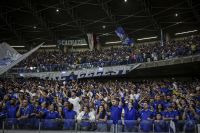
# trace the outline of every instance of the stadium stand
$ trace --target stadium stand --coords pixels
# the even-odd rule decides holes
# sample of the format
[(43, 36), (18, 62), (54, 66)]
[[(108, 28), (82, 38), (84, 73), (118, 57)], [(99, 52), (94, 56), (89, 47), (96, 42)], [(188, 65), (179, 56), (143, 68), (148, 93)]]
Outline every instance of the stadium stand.
[(170, 121), (174, 121), (177, 132), (183, 131), (190, 132), (194, 132), (196, 129), (196, 125), (199, 121), (200, 109), (199, 98), (200, 100), (200, 84), (199, 79), (190, 80), (186, 82), (166, 79), (167, 80), (150, 80), (140, 81), (114, 80), (86, 80), (77, 82), (73, 80), (69, 82), (53, 81), (37, 79), (18, 79), (13, 81), (7, 80), (1, 80), (0, 84), (1, 90), (0, 95), (1, 99), (0, 104), (0, 108), (1, 120), (6, 119), (4, 125), (6, 129), (12, 128), (17, 129), (38, 129), (39, 125), (42, 130), (72, 130), (87, 131), (94, 131), (111, 132), (112, 128), (111, 124), (118, 125), (117, 130), (119, 131), (136, 132), (140, 131), (145, 132), (153, 131), (158, 132), (167, 132), (171, 130)]
[(94, 51), (74, 52), (66, 54), (58, 51), (50, 52), (46, 51), (38, 52), (29, 57), (25, 60), (20, 63), (16, 68), (22, 72), (42, 72), (57, 71), (61, 71), (73, 69), (77, 69), (90, 68), (110, 66), (123, 65), (137, 63), (149, 62), (170, 59), (199, 54), (200, 52), (200, 36), (195, 36), (189, 37), (183, 40), (179, 40), (166, 42), (162, 47), (159, 42), (157, 43), (135, 46), (136, 47), (127, 46), (116, 48), (104, 49), (100, 51)]
[(0, 0), (0, 114), (0, 133), (200, 133), (200, 9), (200, 0), (56, 0), (20, 0), (16, 1), (8, 0)]

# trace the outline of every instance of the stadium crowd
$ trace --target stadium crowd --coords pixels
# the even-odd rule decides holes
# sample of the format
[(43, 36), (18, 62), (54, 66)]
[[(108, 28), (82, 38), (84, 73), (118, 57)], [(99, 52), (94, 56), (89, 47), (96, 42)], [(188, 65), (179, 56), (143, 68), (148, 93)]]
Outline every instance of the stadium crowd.
[(20, 63), (17, 67), (27, 71), (59, 71), (73, 69), (88, 68), (100, 66), (108, 66), (121, 65), (133, 63), (138, 63), (154, 61), (169, 59), (179, 57), (192, 55), (200, 53), (200, 36), (193, 36), (180, 40), (173, 40), (169, 42), (165, 42), (163, 46), (160, 45), (160, 42), (152, 43), (153, 44), (136, 45), (132, 47), (126, 46), (115, 48), (106, 49), (90, 51), (65, 53), (59, 52), (54, 51), (54, 52), (45, 51), (41, 52), (37, 52), (32, 55), (25, 60)]
[(74, 130), (76, 121), (79, 123), (80, 130), (91, 131), (110, 131), (113, 124), (118, 124), (118, 130), (130, 132), (137, 131), (149, 132), (153, 130), (153, 126), (155, 132), (168, 132), (172, 120), (175, 124), (177, 131), (194, 132), (195, 128), (195, 124), (199, 123), (200, 117), (200, 83), (199, 79), (183, 81), (167, 80), (156, 80), (152, 81), (148, 80), (134, 82), (121, 79), (122, 80), (93, 80), (91, 79), (79, 81), (52, 81), (37, 79), (16, 79), (15, 81), (9, 80), (0, 80), (0, 125), (5, 118), (6, 122), (5, 127), (12, 128), (37, 128), (40, 120), (42, 129), (59, 129)]

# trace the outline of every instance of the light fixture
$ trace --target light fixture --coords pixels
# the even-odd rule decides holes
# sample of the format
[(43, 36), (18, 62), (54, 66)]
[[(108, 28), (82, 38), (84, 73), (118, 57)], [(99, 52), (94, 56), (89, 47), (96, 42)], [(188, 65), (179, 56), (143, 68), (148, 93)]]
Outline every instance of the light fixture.
[(46, 48), (55, 47), (56, 47), (56, 45), (44, 45), (40, 47)]
[(61, 10), (57, 9), (56, 8), (56, 12), (59, 12)]
[(107, 42), (104, 44), (112, 44), (121, 43), (121, 41), (115, 41), (111, 42)]
[(60, 72), (63, 74), (64, 74), (67, 72), (65, 71)]
[(154, 37), (149, 37), (137, 39), (139, 41), (152, 39), (156, 39), (158, 37), (156, 36), (152, 36)]
[(104, 25), (101, 27), (104, 29), (107, 27)]
[(127, 0), (124, 0), (124, 2), (127, 2)]
[(26, 46), (10, 46), (13, 48), (24, 48)]
[(32, 27), (35, 29), (38, 27), (34, 26)]
[(192, 31), (187, 31), (183, 32), (175, 33), (175, 35), (180, 35), (190, 33), (197, 32), (199, 30), (190, 30)]
[(71, 46), (85, 46), (89, 45), (84, 43), (82, 44), (75, 44)]
[(22, 73), (18, 74), (22, 77), (25, 75)]
[(179, 14), (177, 13), (175, 13), (175, 17), (178, 17)]

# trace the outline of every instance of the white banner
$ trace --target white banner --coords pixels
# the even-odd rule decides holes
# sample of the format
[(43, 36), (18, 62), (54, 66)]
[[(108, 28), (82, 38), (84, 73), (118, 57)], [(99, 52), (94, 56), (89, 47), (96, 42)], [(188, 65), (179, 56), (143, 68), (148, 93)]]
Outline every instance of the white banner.
[(48, 72), (30, 73), (21, 73), (20, 75), (24, 77), (37, 77), (42, 79), (59, 80), (64, 80), (70, 77), (71, 73), (73, 72), (75, 77), (79, 79), (84, 78), (98, 77), (105, 76), (114, 76), (127, 74), (129, 72), (133, 70), (139, 66), (141, 65), (139, 64), (132, 64), (130, 65), (113, 66), (111, 67), (95, 68), (91, 69), (77, 70), (73, 71), (59, 72)]
[(89, 33), (87, 34), (89, 46), (90, 50), (93, 50), (94, 48), (94, 38), (92, 33)]

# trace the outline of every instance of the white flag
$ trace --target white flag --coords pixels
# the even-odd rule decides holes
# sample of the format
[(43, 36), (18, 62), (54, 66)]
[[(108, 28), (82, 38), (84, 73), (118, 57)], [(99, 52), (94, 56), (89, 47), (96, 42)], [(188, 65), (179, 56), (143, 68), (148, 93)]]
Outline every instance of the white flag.
[[(173, 133), (176, 133), (176, 129), (175, 124), (171, 119), (170, 124), (170, 130), (172, 129)], [(170, 131), (168, 131), (170, 132), (172, 131)]]

